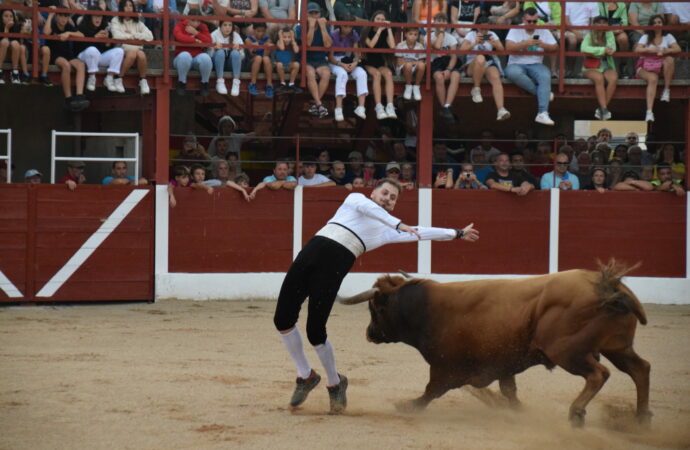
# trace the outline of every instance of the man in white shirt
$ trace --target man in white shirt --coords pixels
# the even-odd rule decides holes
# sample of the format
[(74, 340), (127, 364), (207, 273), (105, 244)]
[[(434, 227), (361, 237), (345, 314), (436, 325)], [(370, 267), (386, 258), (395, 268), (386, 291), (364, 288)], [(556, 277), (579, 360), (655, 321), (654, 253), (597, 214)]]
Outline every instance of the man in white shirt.
[(314, 160), (303, 161), (303, 174), (298, 179), (298, 185), (309, 187), (321, 187), (334, 186), (336, 185), (335, 181), (331, 180), (324, 175), (316, 173), (317, 166)]
[[(548, 113), (548, 108), (551, 97), (551, 72), (543, 63), (543, 55), (510, 55), (505, 71), (506, 76), (514, 83), (531, 94), (537, 96), (538, 110), (535, 122), (551, 126), (555, 125)], [(557, 42), (549, 30), (545, 29), (535, 30), (538, 18), (536, 9), (531, 7), (524, 10), (523, 21), (524, 29), (511, 29), (506, 37), (506, 49), (510, 51), (551, 52), (557, 50)]]
[[(667, 21), (669, 25), (690, 24), (690, 2), (664, 2), (663, 5), (664, 12), (667, 16)], [(677, 30), (674, 34), (679, 32)]]
[[(567, 26), (587, 26), (591, 25), (593, 19), (599, 15), (599, 10), (597, 2), (566, 2), (566, 9), (565, 13)], [(585, 35), (590, 31), (585, 29), (568, 29), (565, 34), (568, 51), (578, 51), (579, 46), (583, 40)], [(581, 67), (574, 67), (570, 70), (566, 70), (566, 77), (579, 76)], [(569, 59), (580, 60), (577, 58), (567, 58)]]
[(274, 317), (274, 323), (297, 369), (296, 387), (289, 405), (294, 409), (305, 401), (310, 391), (318, 385), (321, 377), (312, 369), (305, 355), (300, 331), (296, 326), (302, 304), (309, 296), (308, 315), (306, 328), (308, 340), (313, 346), (327, 374), (331, 413), (341, 414), (347, 406), (346, 391), (349, 381), (336, 370), (333, 348), (326, 335), (326, 323), (342, 281), (359, 255), (389, 243), (415, 241), (420, 239), (441, 240), (463, 239), (472, 242), (478, 239), (478, 232), (471, 224), (462, 229), (423, 227), (411, 227), (391, 215), (401, 191), (401, 187), (396, 181), (385, 179), (373, 190), (369, 199), (361, 193), (350, 194), (327, 224), (313, 236), (296, 258), (286, 275), (281, 288)]

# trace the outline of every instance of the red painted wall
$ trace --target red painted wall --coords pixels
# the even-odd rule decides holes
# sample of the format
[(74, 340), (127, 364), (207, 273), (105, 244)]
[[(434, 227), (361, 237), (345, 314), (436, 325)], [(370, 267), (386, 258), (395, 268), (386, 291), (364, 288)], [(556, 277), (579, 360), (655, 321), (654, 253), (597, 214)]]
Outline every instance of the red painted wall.
[[(22, 185), (3, 184), (0, 189), (0, 270), (22, 293), (26, 292), (27, 262), (28, 214), (28, 189)], [(7, 301), (9, 297), (0, 289), (0, 301)]]

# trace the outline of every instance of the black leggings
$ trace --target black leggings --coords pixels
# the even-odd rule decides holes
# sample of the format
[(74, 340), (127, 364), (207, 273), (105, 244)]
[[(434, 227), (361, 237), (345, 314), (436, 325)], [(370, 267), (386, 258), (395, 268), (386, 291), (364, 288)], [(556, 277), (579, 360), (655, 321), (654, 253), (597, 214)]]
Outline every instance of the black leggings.
[(342, 282), (354, 263), (356, 256), (340, 244), (330, 239), (316, 235), (307, 244), (298, 255), (286, 275), (281, 288), (274, 317), (274, 324), (279, 331), (285, 331), (296, 325), (301, 307), (305, 299), (309, 297), (307, 324), (306, 328), (308, 341), (314, 346), (325, 343), (327, 337), (326, 324), (336, 296)]

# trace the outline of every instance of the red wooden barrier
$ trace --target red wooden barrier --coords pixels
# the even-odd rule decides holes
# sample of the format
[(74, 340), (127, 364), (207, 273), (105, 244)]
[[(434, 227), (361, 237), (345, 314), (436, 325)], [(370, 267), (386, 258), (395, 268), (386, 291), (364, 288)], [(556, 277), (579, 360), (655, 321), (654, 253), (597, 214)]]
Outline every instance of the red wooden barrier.
[[(0, 190), (0, 270), (15, 286), (21, 292), (26, 292), (27, 268), (26, 259), (27, 255), (28, 221), (28, 189), (20, 185), (14, 185), (4, 184)], [(8, 295), (0, 289), (0, 301), (8, 301)]]

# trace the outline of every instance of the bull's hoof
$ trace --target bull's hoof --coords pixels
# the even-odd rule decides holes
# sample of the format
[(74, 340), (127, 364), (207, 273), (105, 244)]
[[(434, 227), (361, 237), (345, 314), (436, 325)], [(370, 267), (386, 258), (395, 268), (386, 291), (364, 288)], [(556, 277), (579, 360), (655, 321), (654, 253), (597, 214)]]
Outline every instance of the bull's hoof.
[(651, 427), (651, 419), (653, 415), (654, 414), (650, 411), (647, 411), (643, 412), (638, 412), (636, 416), (638, 422), (642, 427), (647, 428)]
[(585, 421), (586, 410), (577, 408), (579, 409), (571, 409), (569, 419), (573, 428), (583, 428)]
[(410, 413), (417, 413), (424, 409), (424, 406), (416, 399), (411, 400), (401, 401), (395, 403), (395, 407), (399, 412)]

